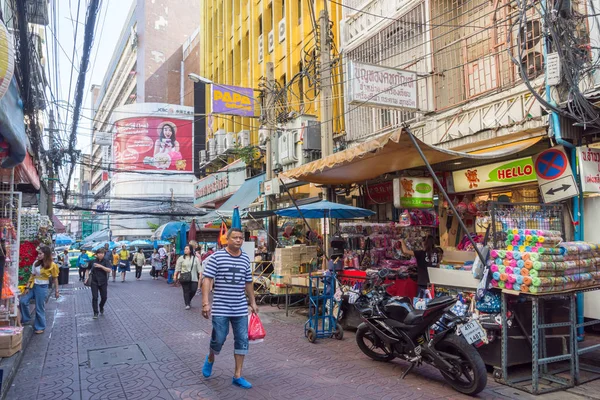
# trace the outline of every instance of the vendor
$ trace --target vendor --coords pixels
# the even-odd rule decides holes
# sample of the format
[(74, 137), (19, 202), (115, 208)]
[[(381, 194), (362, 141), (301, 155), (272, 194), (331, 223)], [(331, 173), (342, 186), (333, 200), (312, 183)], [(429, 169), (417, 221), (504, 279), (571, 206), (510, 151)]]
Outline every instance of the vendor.
[(425, 239), (424, 244), (424, 250), (416, 250), (414, 251), (407, 248), (404, 240), (400, 241), (402, 253), (410, 256), (414, 256), (417, 262), (417, 270), (418, 278), (417, 282), (420, 290), (426, 290), (430, 282), (427, 268), (432, 267), (438, 267), (443, 255), (443, 252), (441, 248), (435, 246), (435, 240), (432, 235), (428, 235)]

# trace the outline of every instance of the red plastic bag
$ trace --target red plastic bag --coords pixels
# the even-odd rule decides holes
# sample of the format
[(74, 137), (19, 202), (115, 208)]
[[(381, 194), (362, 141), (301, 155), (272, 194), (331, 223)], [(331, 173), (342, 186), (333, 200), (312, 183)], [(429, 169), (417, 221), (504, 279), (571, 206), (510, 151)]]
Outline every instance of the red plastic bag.
[(248, 337), (250, 341), (257, 341), (262, 340), (266, 336), (266, 332), (261, 322), (259, 317), (256, 313), (252, 313), (249, 318)]

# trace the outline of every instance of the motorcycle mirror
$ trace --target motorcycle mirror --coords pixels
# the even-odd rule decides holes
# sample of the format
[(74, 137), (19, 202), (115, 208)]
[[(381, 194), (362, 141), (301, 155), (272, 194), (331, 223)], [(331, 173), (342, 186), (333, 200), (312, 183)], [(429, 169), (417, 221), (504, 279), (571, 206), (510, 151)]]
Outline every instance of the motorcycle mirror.
[(378, 272), (378, 276), (382, 279), (386, 278), (389, 274), (390, 273), (389, 269), (385, 268), (383, 268)]

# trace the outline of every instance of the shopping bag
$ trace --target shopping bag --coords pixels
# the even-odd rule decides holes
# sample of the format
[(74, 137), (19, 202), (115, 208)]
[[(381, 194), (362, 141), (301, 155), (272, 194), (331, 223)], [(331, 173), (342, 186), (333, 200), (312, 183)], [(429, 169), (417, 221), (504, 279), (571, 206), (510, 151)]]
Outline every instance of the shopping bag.
[(248, 337), (249, 341), (256, 343), (262, 341), (266, 335), (266, 333), (258, 315), (254, 312), (249, 315)]
[(227, 226), (224, 221), (223, 223), (222, 221), (220, 229), (219, 236), (218, 240), (220, 245), (225, 246), (228, 244), (227, 235)]

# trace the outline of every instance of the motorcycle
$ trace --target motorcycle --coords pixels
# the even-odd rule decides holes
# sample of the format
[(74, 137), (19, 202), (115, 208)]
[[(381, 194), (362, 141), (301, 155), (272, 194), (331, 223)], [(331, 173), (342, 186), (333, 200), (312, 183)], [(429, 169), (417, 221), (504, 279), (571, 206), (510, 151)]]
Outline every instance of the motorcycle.
[[(448, 312), (457, 300), (447, 296), (437, 298), (430, 301), (425, 310), (418, 310), (414, 308), (409, 298), (390, 296), (385, 289), (391, 284), (381, 284), (390, 271), (380, 270), (370, 291), (360, 293), (354, 304), (363, 321), (359, 326), (356, 333), (356, 341), (362, 352), (374, 360), (388, 362), (396, 357), (412, 363), (402, 375), (401, 380), (415, 367), (426, 363), (438, 369), (446, 381), (457, 391), (472, 396), (482, 391), (487, 386), (487, 372), (484, 362), (474, 346), (482, 345), (488, 338), (478, 321), (465, 317), (460, 317)], [(434, 325), (435, 335), (430, 335), (430, 329)]]

